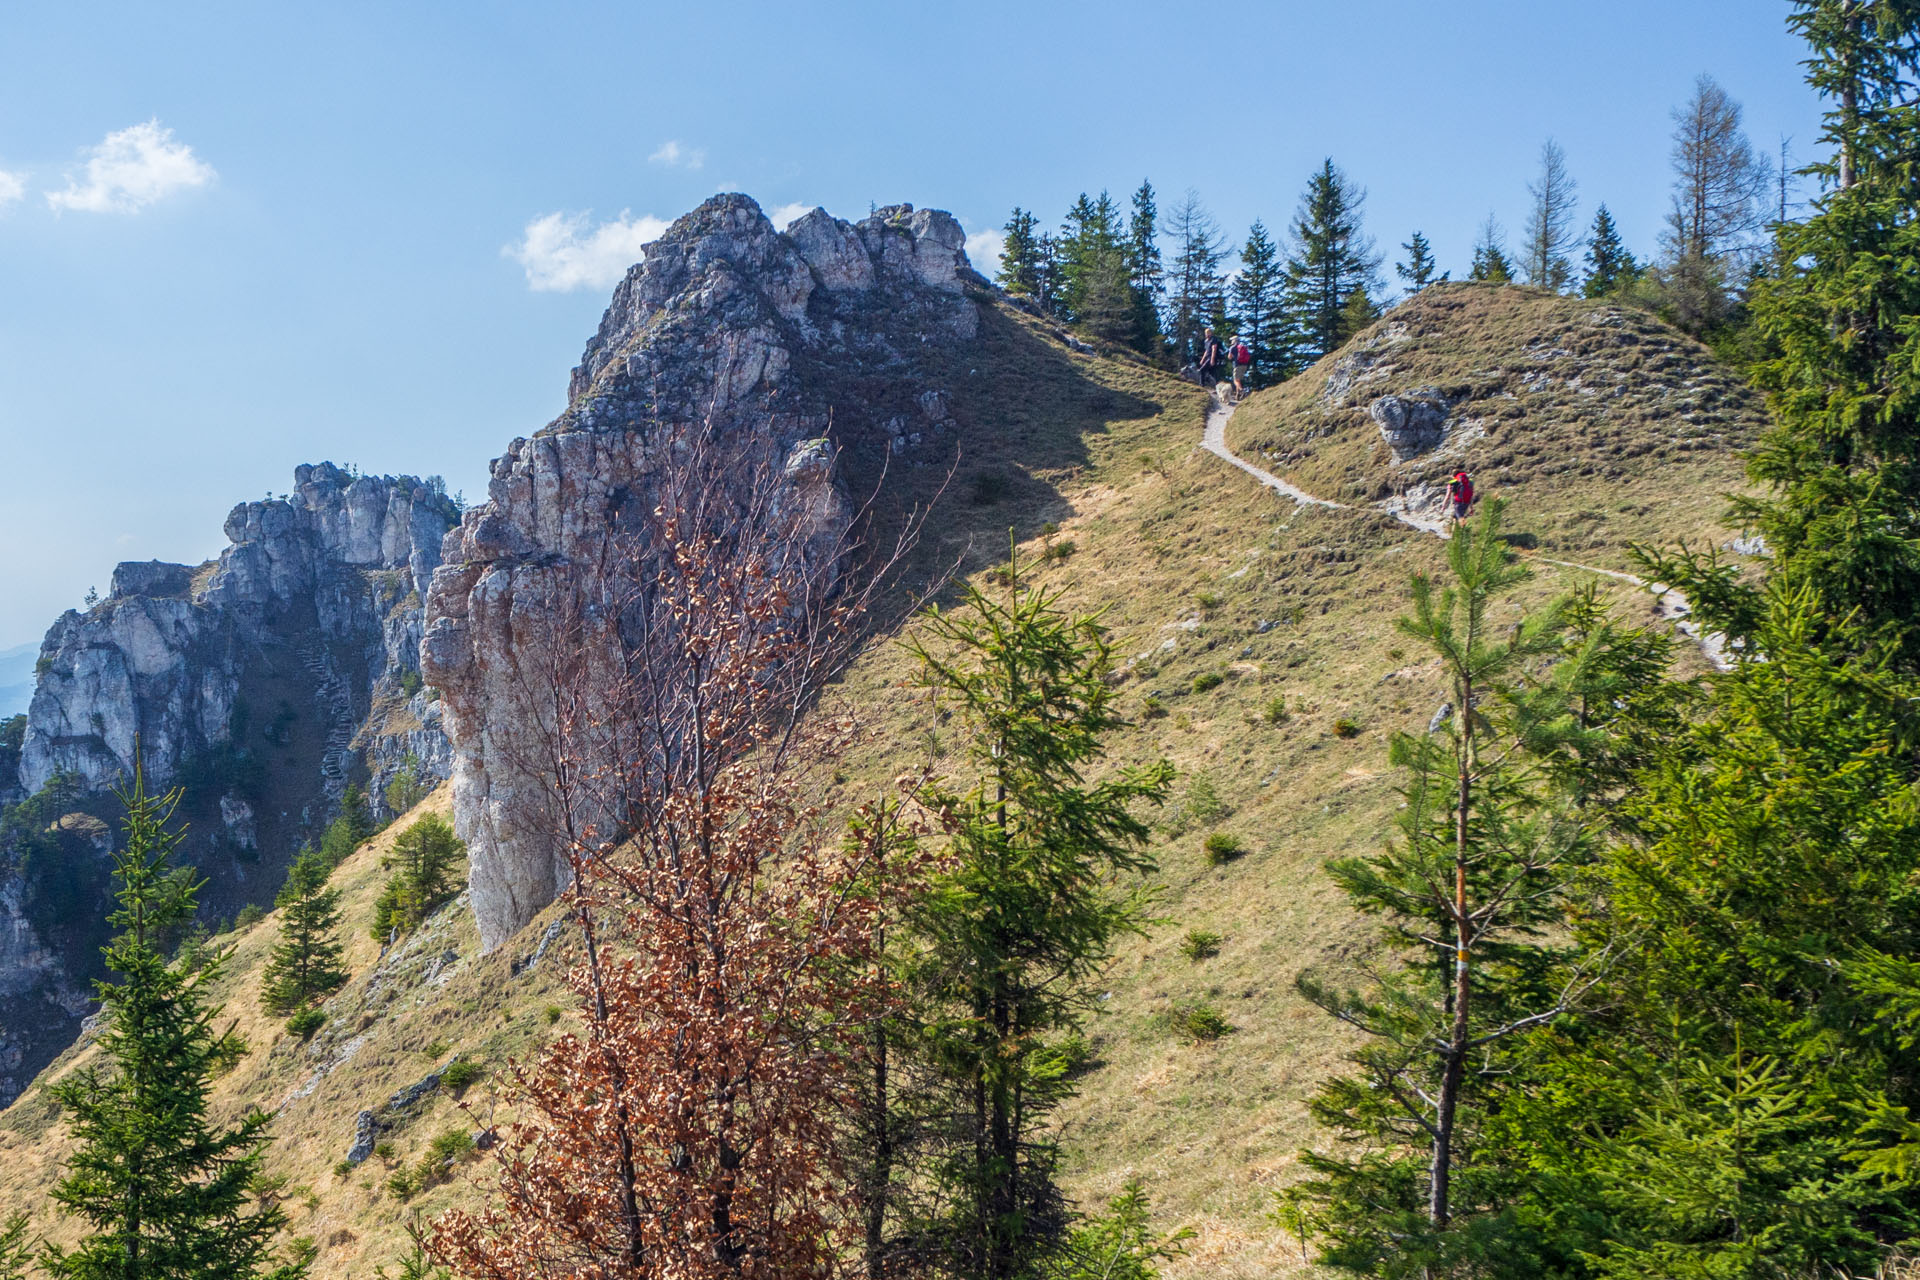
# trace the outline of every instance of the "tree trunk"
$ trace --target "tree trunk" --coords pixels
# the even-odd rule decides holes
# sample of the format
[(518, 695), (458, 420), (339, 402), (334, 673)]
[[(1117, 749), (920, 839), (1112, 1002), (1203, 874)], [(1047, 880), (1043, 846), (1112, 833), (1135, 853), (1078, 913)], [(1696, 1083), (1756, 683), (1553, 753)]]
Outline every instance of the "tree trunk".
[(889, 1072), (887, 1036), (884, 1022), (876, 1018), (871, 1033), (874, 1085), (871, 1104), (874, 1121), (874, 1143), (873, 1162), (865, 1207), (865, 1260), (867, 1280), (884, 1280), (884, 1257), (885, 1231), (894, 1148), (894, 1139), (890, 1123)]
[(1858, 0), (1842, 0), (1841, 8), (1845, 46), (1842, 56), (1844, 71), (1841, 93), (1841, 105), (1843, 120), (1842, 141), (1838, 185), (1843, 191), (1854, 185), (1857, 179), (1854, 150), (1859, 130), (1858, 111), (1858, 57), (1861, 22)]
[(1456, 935), (1452, 1018), (1436, 1109), (1434, 1143), (1430, 1169), (1429, 1220), (1435, 1227), (1445, 1227), (1450, 1219), (1450, 1190), (1453, 1136), (1469, 1036), (1470, 992), (1469, 952), (1472, 941), (1472, 925), (1467, 906), (1468, 828), (1474, 771), (1477, 765), (1472, 715), (1473, 687), (1470, 680), (1462, 681), (1460, 706), (1461, 746), (1458, 762), (1458, 786), (1455, 818), (1456, 876), (1453, 927)]

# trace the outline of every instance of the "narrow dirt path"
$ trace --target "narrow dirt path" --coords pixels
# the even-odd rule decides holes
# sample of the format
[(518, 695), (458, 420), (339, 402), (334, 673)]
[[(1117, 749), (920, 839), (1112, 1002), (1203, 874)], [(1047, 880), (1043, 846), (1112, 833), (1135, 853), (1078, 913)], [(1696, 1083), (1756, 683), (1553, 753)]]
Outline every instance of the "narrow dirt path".
[(1207, 413), (1202, 444), (1205, 449), (1250, 475), (1260, 483), (1291, 499), (1298, 505), (1323, 507), (1333, 509), (1349, 509), (1349, 505), (1313, 496), (1232, 453), (1226, 444), (1225, 427), (1236, 408), (1216, 392)]
[[(1599, 575), (1636, 586), (1654, 595), (1655, 614), (1673, 621), (1677, 629), (1694, 640), (1715, 670), (1726, 671), (1732, 668), (1724, 636), (1703, 632), (1698, 625), (1687, 620), (1691, 607), (1683, 594), (1660, 583), (1654, 583), (1630, 573), (1540, 556), (1529, 556), (1543, 563)], [(1234, 454), (1226, 443), (1225, 429), (1237, 408), (1215, 389), (1207, 412), (1202, 447), (1255, 479), (1259, 483), (1302, 506), (1315, 506), (1332, 509), (1357, 510), (1364, 508), (1314, 496)], [(1419, 516), (1409, 511), (1397, 497), (1366, 509), (1383, 510), (1411, 528), (1445, 540), (1451, 535), (1446, 521)]]

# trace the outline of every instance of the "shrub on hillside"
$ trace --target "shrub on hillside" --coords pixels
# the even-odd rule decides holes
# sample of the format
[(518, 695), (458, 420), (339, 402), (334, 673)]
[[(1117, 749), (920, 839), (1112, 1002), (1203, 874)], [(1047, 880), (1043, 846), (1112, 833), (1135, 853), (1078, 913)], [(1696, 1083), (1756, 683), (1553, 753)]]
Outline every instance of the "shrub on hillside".
[(485, 1076), (485, 1070), (478, 1063), (462, 1058), (450, 1064), (442, 1075), (443, 1084), (454, 1093), (459, 1094)]
[(1215, 931), (1202, 929), (1193, 929), (1188, 931), (1179, 945), (1179, 951), (1186, 958), (1195, 963), (1217, 955), (1224, 940), (1223, 935)]
[(1245, 855), (1249, 850), (1243, 838), (1235, 833), (1223, 831), (1216, 831), (1209, 834), (1204, 841), (1204, 849), (1208, 863), (1217, 866), (1233, 861)]
[(1168, 1024), (1175, 1033), (1191, 1041), (1214, 1041), (1236, 1030), (1217, 1009), (1204, 1001), (1195, 1004), (1175, 1006), (1167, 1015)]

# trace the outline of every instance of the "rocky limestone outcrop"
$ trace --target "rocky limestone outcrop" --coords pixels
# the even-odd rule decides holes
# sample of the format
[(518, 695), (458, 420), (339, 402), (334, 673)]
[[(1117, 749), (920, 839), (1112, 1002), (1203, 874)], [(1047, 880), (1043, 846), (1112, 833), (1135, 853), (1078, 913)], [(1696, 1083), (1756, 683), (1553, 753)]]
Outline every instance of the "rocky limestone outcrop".
[(962, 229), (949, 214), (894, 205), (852, 224), (816, 209), (780, 233), (746, 196), (724, 194), (677, 221), (622, 281), (570, 381), (568, 409), (536, 437), (514, 440), (493, 464), (488, 501), (470, 510), (448, 538), (429, 595), (422, 661), (427, 680), (442, 691), (453, 748), (455, 823), (469, 847), (472, 904), (485, 948), (500, 945), (564, 888), (565, 865), (547, 818), (536, 690), (552, 657), (536, 650), (555, 620), (541, 616), (622, 525), (623, 512), (649, 508), (669, 429), (699, 423), (723, 439), (751, 442), (783, 469), (783, 502), (801, 503), (821, 546), (837, 541), (851, 517), (836, 459), (911, 456), (952, 440), (950, 396), (928, 369), (927, 352), (968, 342), (980, 318), (965, 290), (985, 286), (966, 259)]
[(1368, 407), (1368, 412), (1389, 447), (1396, 462), (1402, 462), (1432, 451), (1441, 444), (1447, 434), (1448, 420), (1456, 398), (1434, 387), (1421, 387), (1402, 394), (1392, 394), (1376, 398)]
[[(169, 787), (195, 758), (233, 744), (235, 715), (247, 676), (279, 656), (299, 661), (316, 685), (356, 674), (357, 697), (323, 699), (310, 710), (294, 705), (294, 717), (315, 712), (328, 721), (368, 709), (376, 681), (415, 672), (420, 600), (439, 560), (440, 542), (457, 514), (445, 496), (410, 478), (351, 476), (329, 462), (298, 467), (294, 491), (285, 498), (242, 503), (229, 514), (224, 530), (231, 543), (209, 569), (157, 562), (121, 564), (114, 572), (112, 594), (85, 612), (68, 611), (45, 638), (20, 761), (20, 784), (31, 794), (64, 773), (89, 792), (112, 788), (130, 775), (137, 750), (151, 786)], [(335, 799), (346, 775), (339, 766), (326, 779)], [(390, 615), (402, 614), (394, 644), (386, 644)], [(248, 718), (275, 708), (251, 706)]]
[[(286, 861), (331, 818), (349, 780), (364, 777), (377, 790), (409, 757), (426, 785), (447, 776), (452, 754), (418, 665), (425, 591), (458, 511), (440, 488), (409, 477), (361, 476), (322, 462), (297, 468), (289, 495), (236, 505), (224, 524), (230, 544), (212, 564), (129, 562), (117, 566), (107, 598), (56, 620), (43, 643), (13, 792), (25, 798), (60, 780), (64, 824), (92, 823), (109, 841), (116, 804), (109, 792), (129, 780), (137, 759), (151, 791), (184, 785), (185, 854), (209, 880), (201, 901), (213, 916), (271, 899)], [(35, 902), (66, 902), (63, 914), (86, 920), (104, 916), (104, 850), (69, 841), (60, 866), (43, 863), (23, 875), (21, 851), (0, 848), (0, 1037), (0, 1063), (25, 1043), (41, 1062), (97, 965), (98, 938), (82, 928), (57, 938), (67, 920), (35, 922)], [(12, 1096), (0, 1069), (0, 1106)]]

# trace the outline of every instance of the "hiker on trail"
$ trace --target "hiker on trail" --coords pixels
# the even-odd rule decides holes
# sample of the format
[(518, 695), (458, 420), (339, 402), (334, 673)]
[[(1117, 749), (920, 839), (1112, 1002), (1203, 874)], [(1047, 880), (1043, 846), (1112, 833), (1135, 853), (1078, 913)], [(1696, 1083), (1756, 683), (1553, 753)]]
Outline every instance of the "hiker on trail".
[(1250, 379), (1251, 350), (1243, 337), (1236, 337), (1231, 345), (1230, 353), (1233, 370), (1233, 397), (1236, 402), (1243, 397)]
[(1453, 522), (1457, 525), (1468, 518), (1474, 498), (1474, 489), (1470, 478), (1465, 470), (1456, 470), (1448, 485), (1447, 493), (1452, 509)]
[(1219, 380), (1224, 354), (1220, 343), (1211, 327), (1207, 327), (1204, 332), (1204, 338), (1198, 361), (1198, 368), (1202, 386), (1210, 388)]

